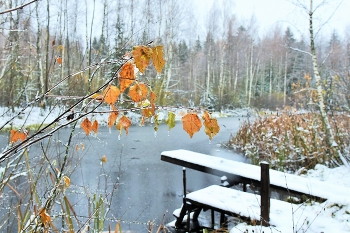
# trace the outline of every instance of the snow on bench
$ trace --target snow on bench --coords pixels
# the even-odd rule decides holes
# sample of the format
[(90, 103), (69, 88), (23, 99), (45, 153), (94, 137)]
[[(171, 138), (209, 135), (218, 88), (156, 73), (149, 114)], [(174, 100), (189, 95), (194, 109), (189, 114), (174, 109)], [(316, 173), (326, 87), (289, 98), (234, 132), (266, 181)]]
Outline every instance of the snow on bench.
[[(202, 207), (209, 207), (219, 212), (234, 216), (238, 215), (246, 219), (260, 221), (260, 195), (244, 192), (233, 189), (220, 186), (216, 185), (212, 185), (203, 189), (198, 190), (191, 193), (187, 194), (186, 199), (189, 202), (194, 205)], [(297, 205), (274, 199), (270, 199), (270, 224), (274, 225), (280, 220), (278, 216), (282, 215), (285, 217), (290, 216), (292, 219), (292, 210), (296, 210), (299, 206)]]
[[(253, 165), (235, 161), (223, 158), (180, 149), (181, 150), (163, 151), (161, 154), (161, 160), (207, 173), (219, 176), (237, 177), (238, 180), (242, 180), (248, 183), (252, 182), (259, 185), (260, 179), (260, 167)], [(295, 193), (304, 194), (325, 199), (333, 198), (331, 199), (338, 203), (347, 203), (348, 196), (344, 193), (350, 193), (350, 188), (336, 186), (330, 183), (324, 182), (314, 179), (307, 178), (270, 169), (270, 185), (274, 188), (288, 190)]]

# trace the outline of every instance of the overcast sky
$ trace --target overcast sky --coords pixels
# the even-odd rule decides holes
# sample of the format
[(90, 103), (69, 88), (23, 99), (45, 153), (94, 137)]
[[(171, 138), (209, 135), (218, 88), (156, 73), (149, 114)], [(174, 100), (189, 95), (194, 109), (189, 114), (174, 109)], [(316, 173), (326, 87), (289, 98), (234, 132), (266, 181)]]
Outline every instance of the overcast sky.
[[(194, 5), (198, 6), (199, 18), (206, 20), (205, 19), (213, 4), (223, 7), (225, 7), (230, 1), (232, 5), (232, 13), (236, 15), (239, 21), (249, 20), (253, 14), (257, 19), (258, 25), (260, 26), (260, 30), (259, 34), (262, 35), (266, 33), (277, 23), (278, 23), (284, 26), (290, 26), (295, 32), (300, 31), (304, 33), (307, 32), (307, 16), (303, 10), (299, 7), (298, 7), (291, 3), (297, 1), (293, 0), (194, 0)], [(332, 16), (331, 21), (322, 27), (322, 33), (326, 34), (336, 29), (339, 34), (343, 35), (348, 27), (349, 30), (350, 22), (350, 0), (328, 0), (328, 3), (316, 11), (315, 25), (316, 27), (324, 23)], [(309, 6), (309, 0), (298, 0), (307, 6)], [(314, 0), (314, 7), (318, 5), (322, 0)], [(335, 14), (331, 15), (335, 10)]]

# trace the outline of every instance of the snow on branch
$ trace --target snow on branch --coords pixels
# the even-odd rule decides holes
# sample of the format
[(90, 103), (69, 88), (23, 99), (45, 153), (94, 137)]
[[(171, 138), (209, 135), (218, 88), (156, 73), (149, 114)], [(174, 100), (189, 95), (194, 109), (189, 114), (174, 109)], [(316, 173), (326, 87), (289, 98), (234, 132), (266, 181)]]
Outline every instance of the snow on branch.
[(7, 13), (21, 9), (25, 8), (24, 7), (29, 5), (33, 3), (38, 1), (39, 0), (34, 0), (32, 1), (17, 7), (10, 9), (0, 12), (0, 14), (4, 14)]

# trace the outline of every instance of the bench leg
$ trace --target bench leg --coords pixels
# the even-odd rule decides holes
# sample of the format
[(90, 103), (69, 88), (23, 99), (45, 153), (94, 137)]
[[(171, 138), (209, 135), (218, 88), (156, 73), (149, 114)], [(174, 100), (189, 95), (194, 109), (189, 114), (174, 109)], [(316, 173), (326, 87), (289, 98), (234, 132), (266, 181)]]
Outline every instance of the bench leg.
[(211, 224), (212, 222), (211, 227), (213, 229), (215, 224), (214, 215), (214, 211), (215, 210), (211, 209)]
[(193, 217), (193, 221), (198, 221), (198, 217), (202, 209), (203, 208), (199, 207), (195, 209), (197, 210), (194, 211)]
[(190, 224), (191, 222), (190, 217), (192, 209), (192, 205), (187, 205), (187, 232), (190, 232), (191, 228), (190, 230)]
[(225, 227), (226, 223), (225, 222), (225, 214), (221, 212), (220, 215), (220, 227)]
[(180, 213), (180, 214), (175, 223), (175, 227), (177, 228), (181, 228), (184, 216), (186, 215), (187, 210), (186, 206), (188, 205), (183, 205), (181, 210)]

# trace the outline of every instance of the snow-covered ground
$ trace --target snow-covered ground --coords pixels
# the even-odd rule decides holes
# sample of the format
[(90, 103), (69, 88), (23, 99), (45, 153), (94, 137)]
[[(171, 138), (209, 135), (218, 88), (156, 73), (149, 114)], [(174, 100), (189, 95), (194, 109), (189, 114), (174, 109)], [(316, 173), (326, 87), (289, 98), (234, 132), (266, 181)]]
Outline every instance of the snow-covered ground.
[[(282, 213), (290, 213), (292, 209), (285, 209), (281, 206), (278, 217), (278, 221), (274, 222), (274, 226), (269, 227), (253, 226), (242, 223), (235, 226), (231, 229), (230, 233), (243, 232), (280, 232), (284, 233), (295, 232), (345, 232), (350, 232), (350, 193), (337, 193), (338, 190), (326, 190), (325, 188), (324, 192), (329, 192), (336, 193), (334, 197), (329, 198), (325, 203), (309, 203), (302, 205), (297, 209), (291, 215)], [(343, 166), (335, 168), (328, 168), (322, 165), (317, 165), (314, 170), (310, 170), (303, 176), (307, 177), (311, 180), (318, 180), (328, 182), (334, 185), (350, 188), (350, 170)], [(26, 111), (11, 121), (12, 126), (19, 128), (34, 124), (49, 123), (53, 121), (59, 114), (63, 112), (63, 109), (56, 108), (51, 111), (44, 111), (39, 108), (26, 109)], [(0, 106), (0, 127), (11, 118), (12, 113), (5, 113), (6, 109)], [(106, 114), (96, 114), (91, 118), (98, 120), (101, 126), (106, 124), (108, 117)], [(231, 115), (243, 115), (248, 112), (244, 110), (242, 111), (232, 111)], [(129, 118), (133, 121), (139, 121), (137, 114), (131, 114)], [(177, 115), (177, 119), (179, 120), (184, 111), (178, 110)], [(339, 194), (345, 197), (342, 202), (339, 202)], [(162, 113), (160, 119), (166, 118), (166, 114)], [(67, 120), (63, 117), (60, 124)], [(219, 112), (213, 117), (220, 117)]]
[[(291, 206), (281, 206), (278, 217), (278, 221), (274, 222), (275, 226), (267, 227), (246, 225), (246, 223), (240, 223), (231, 229), (230, 233), (253, 232), (277, 232), (287, 233), (304, 232), (324, 233), (333, 232), (341, 233), (350, 232), (350, 193), (338, 193), (337, 190), (329, 190), (325, 189), (324, 192), (335, 193), (334, 198), (330, 198), (326, 201), (322, 203), (313, 202), (300, 205), (298, 209), (293, 209), (293, 215), (285, 214), (291, 212)], [(344, 166), (331, 169), (322, 165), (316, 165), (315, 170), (310, 170), (303, 176), (307, 177), (311, 180), (317, 180), (327, 182), (340, 187), (345, 187), (350, 188), (350, 170)], [(338, 195), (343, 195), (344, 199), (340, 204)]]

